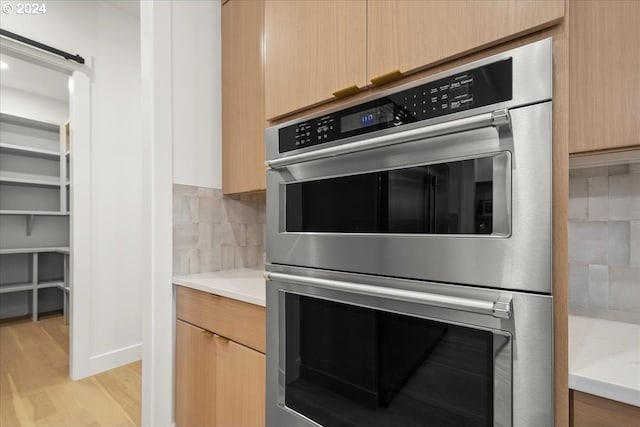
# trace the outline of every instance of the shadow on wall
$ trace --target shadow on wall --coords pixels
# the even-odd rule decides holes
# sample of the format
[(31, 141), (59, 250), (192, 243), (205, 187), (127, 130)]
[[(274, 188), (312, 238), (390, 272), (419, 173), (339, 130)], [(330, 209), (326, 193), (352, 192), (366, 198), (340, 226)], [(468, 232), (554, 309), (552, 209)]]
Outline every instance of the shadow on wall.
[(265, 202), (265, 194), (261, 193), (235, 196), (223, 196), (222, 190), (177, 184), (173, 185), (173, 275), (192, 274), (249, 267), (259, 267), (264, 265)]
[(569, 305), (593, 309), (601, 309), (640, 313), (640, 163), (633, 164), (575, 169), (570, 170), (569, 239)]

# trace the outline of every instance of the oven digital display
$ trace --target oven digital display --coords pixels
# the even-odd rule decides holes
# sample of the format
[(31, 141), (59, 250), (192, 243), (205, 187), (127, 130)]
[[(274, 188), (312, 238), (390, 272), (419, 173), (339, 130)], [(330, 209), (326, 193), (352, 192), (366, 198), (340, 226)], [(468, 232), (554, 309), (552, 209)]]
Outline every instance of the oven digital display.
[(393, 103), (388, 103), (386, 104), (345, 116), (341, 118), (341, 132), (344, 133), (359, 129), (386, 123), (392, 121), (394, 117), (393, 110)]

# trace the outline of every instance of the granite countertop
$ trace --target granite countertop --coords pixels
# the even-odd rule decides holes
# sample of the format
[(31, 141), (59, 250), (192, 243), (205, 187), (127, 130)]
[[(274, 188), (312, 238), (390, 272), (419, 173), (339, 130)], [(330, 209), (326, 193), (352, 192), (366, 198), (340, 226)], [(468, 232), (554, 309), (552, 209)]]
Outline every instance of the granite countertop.
[(204, 273), (198, 274), (178, 276), (173, 276), (173, 283), (179, 285), (214, 294), (253, 304), (261, 306), (266, 306), (266, 289), (263, 269), (246, 269), (239, 269)]
[(640, 321), (636, 315), (625, 316), (604, 312), (596, 313), (571, 307), (569, 318), (569, 388), (636, 406), (640, 406)]

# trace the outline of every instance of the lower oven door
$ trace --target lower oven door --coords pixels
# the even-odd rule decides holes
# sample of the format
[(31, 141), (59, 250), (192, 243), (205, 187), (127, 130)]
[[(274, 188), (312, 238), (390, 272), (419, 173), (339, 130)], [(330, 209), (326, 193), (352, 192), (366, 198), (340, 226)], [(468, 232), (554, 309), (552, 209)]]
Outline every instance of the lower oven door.
[(267, 427), (319, 426), (330, 427), (491, 427), (544, 427), (553, 425), (552, 297), (545, 296), (394, 279), (385, 279), (356, 275), (319, 273), (290, 267), (267, 273)]

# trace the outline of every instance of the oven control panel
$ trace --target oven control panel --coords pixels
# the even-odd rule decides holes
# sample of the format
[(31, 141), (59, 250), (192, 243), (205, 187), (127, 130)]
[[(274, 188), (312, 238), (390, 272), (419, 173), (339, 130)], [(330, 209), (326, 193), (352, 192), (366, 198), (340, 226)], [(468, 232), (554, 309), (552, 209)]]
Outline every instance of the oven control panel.
[(284, 127), (279, 130), (279, 152), (283, 153), (402, 125), (430, 119), (444, 115), (510, 100), (512, 99), (512, 59), (510, 58), (444, 78), (426, 83), (346, 109)]

